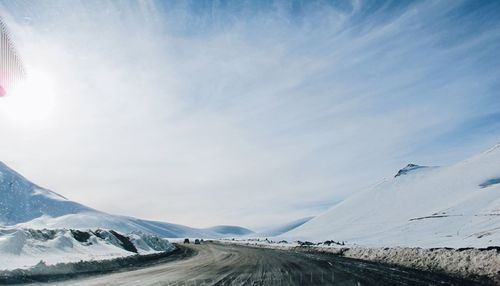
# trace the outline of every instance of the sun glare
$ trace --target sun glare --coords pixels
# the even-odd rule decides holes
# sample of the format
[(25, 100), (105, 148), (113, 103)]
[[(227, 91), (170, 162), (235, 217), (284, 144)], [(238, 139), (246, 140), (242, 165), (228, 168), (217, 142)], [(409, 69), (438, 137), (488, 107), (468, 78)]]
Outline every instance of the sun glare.
[(45, 122), (51, 117), (56, 105), (56, 95), (53, 81), (46, 73), (34, 72), (30, 72), (26, 79), (22, 80), (19, 84), (10, 91), (8, 91), (5, 97), (0, 98), (0, 117), (13, 122), (14, 124), (27, 125), (37, 125)]

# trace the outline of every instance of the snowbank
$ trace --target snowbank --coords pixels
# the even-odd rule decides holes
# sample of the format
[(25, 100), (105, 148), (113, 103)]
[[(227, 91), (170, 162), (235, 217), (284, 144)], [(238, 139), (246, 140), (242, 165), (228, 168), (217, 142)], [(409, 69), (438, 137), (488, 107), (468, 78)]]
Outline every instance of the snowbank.
[(100, 229), (84, 231), (69, 229), (45, 229), (41, 230), (10, 228), (0, 228), (0, 266), (1, 270), (15, 269), (19, 268), (24, 269), (34, 266), (43, 261), (42, 264), (51, 265), (58, 263), (105, 260), (139, 254), (146, 254), (172, 251), (175, 247), (164, 239), (155, 236), (137, 232), (127, 235), (121, 234), (112, 230), (104, 230)]
[(425, 271), (445, 273), (457, 277), (471, 279), (486, 279), (500, 284), (500, 248), (486, 248), (482, 249), (472, 248), (455, 249), (447, 248), (441, 248), (431, 249), (399, 247), (393, 248), (371, 248), (355, 246), (343, 246), (340, 242), (328, 241), (328, 245), (321, 243), (300, 242), (298, 241), (290, 242), (283, 240), (278, 242), (267, 239), (236, 239), (232, 240), (218, 240), (222, 243), (244, 245), (254, 247), (294, 251), (309, 252), (322, 252), (335, 254), (345, 257), (389, 264)]
[[(426, 271), (434, 271), (447, 273), (457, 277), (469, 278), (480, 277), (486, 277), (500, 283), (500, 253), (498, 249), (445, 249), (441, 248), (437, 249), (405, 248), (368, 248), (354, 247), (356, 248), (332, 250), (335, 253), (340, 251), (344, 257), (360, 259), (385, 263), (393, 264)], [(329, 252), (332, 252), (331, 247)]]

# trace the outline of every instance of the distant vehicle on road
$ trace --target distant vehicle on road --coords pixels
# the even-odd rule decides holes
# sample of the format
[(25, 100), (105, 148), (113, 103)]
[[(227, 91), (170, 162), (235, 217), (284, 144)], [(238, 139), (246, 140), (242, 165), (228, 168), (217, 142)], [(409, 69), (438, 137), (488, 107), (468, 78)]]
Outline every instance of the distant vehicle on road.
[(189, 244), (190, 242), (191, 241), (187, 238), (184, 239), (184, 244)]
[(201, 244), (201, 243), (199, 239), (195, 239), (195, 242), (193, 243), (197, 244)]

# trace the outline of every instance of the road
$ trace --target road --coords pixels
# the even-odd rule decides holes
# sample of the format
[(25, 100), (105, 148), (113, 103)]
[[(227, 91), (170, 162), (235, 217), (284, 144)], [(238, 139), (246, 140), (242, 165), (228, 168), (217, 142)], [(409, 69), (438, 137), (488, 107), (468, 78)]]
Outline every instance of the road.
[(388, 266), (370, 262), (365, 262), (336, 256), (331, 254), (309, 253), (266, 249), (214, 243), (207, 243), (202, 245), (189, 245), (195, 251), (195, 255), (186, 255), (185, 258), (133, 270), (48, 283), (51, 285), (199, 285), (347, 285), (472, 285), (471, 281), (463, 281), (442, 275)]

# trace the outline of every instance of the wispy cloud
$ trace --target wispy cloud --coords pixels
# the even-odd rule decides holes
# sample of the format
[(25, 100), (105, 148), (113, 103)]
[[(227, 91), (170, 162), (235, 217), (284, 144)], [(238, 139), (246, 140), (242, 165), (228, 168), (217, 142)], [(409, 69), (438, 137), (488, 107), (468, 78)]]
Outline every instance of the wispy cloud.
[(433, 165), (453, 162), (474, 153), (498, 140), (500, 133), (498, 118), (499, 97), (500, 5), (481, 1), (433, 1), (376, 3), (371, 1), (341, 1), (329, 4), (318, 1), (271, 2), (267, 1), (93, 2), (3, 2), (1, 10), (12, 30), (28, 68), (40, 70), (49, 75), (57, 85), (54, 97), (57, 104), (49, 118), (41, 124), (22, 126), (11, 120), (0, 120), (0, 129), (6, 138), (0, 141), (0, 157), (38, 182), (70, 198), (110, 212), (201, 226), (220, 223), (253, 226), (290, 220), (316, 214), (328, 202), (338, 201), (385, 176), (391, 175), (409, 161)]

